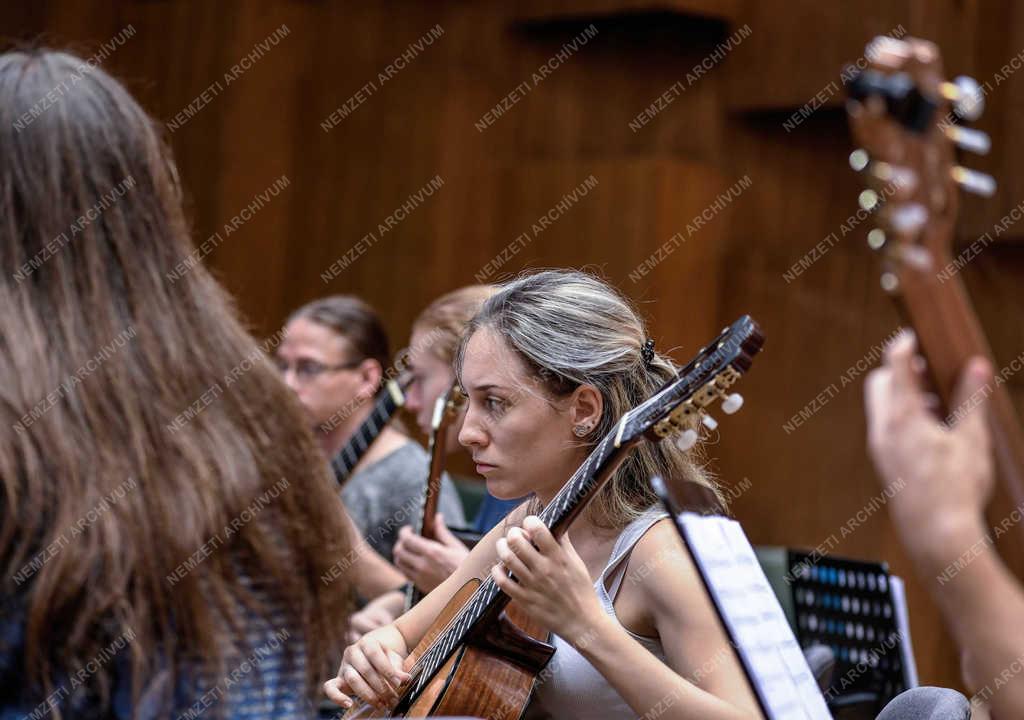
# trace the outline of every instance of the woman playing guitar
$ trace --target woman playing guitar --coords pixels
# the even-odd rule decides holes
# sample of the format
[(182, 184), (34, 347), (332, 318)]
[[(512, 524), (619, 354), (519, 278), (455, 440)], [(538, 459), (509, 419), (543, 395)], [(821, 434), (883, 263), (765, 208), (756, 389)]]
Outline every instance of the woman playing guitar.
[(395, 687), (409, 678), (402, 663), (458, 589), (473, 577), (491, 577), (534, 621), (552, 630), (556, 653), (536, 684), (535, 703), (555, 717), (635, 717), (657, 709), (663, 718), (758, 718), (757, 705), (695, 572), (649, 488), (648, 477), (659, 472), (708, 485), (712, 483), (685, 453), (668, 443), (639, 445), (559, 542), (533, 514), (552, 499), (594, 445), (623, 413), (648, 397), (675, 374), (671, 362), (652, 351), (641, 319), (623, 298), (605, 283), (583, 273), (546, 271), (510, 283), (488, 300), (466, 331), (456, 363), (458, 377), (470, 400), (458, 441), (469, 449), (492, 494), (503, 499), (533, 494), (536, 498), (486, 535), (454, 573), (410, 611), (347, 648), (337, 677), (324, 685), (329, 698), (348, 708), (354, 695), (385, 708), (396, 701)]

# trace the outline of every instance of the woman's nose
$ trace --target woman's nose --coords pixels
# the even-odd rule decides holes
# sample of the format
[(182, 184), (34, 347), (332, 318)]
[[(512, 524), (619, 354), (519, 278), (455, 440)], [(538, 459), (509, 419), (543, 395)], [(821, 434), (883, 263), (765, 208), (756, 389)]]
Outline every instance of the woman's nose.
[(465, 447), (485, 445), (486, 439), (486, 434), (480, 424), (475, 417), (475, 413), (470, 409), (466, 414), (460, 430), (458, 434), (458, 442)]

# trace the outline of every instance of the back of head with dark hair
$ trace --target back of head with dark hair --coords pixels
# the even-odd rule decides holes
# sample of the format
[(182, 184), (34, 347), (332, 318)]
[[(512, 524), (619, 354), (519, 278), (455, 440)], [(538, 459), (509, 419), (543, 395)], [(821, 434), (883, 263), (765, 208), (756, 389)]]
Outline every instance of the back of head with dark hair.
[(372, 359), (377, 361), (383, 369), (387, 369), (391, 361), (388, 336), (378, 315), (370, 305), (358, 297), (347, 295), (335, 295), (315, 300), (299, 308), (289, 317), (288, 322), (298, 318), (305, 318), (329, 329), (345, 339), (352, 347), (357, 359)]

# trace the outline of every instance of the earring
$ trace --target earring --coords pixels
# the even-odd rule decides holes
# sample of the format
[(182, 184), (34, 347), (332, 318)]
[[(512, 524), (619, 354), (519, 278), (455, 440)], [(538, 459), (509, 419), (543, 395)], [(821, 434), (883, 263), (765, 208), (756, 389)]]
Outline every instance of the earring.
[(582, 437), (589, 433), (591, 429), (589, 425), (580, 424), (575, 426), (573, 432), (578, 437)]

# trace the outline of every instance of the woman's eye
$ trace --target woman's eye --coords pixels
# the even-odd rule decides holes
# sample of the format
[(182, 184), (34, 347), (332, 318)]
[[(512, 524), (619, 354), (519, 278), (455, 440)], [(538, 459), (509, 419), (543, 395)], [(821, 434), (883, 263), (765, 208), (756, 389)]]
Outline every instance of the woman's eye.
[(505, 402), (499, 398), (493, 397), (489, 397), (485, 399), (485, 404), (489, 412), (497, 414), (505, 410)]

